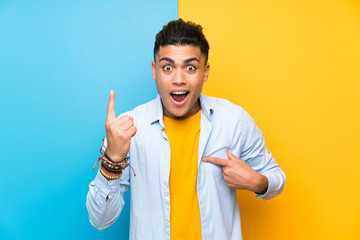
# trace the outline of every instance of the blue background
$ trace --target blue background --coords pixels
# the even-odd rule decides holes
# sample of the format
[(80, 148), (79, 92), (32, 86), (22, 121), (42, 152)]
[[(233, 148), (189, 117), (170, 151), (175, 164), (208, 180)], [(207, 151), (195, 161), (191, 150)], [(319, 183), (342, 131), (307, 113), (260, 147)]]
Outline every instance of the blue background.
[[(0, 1), (0, 102), (1, 106), (0, 131), (1, 164), (0, 169), (0, 239), (128, 239), (128, 231), (129, 205), (127, 205), (116, 223), (106, 230), (99, 231), (90, 225), (85, 205), (88, 185), (96, 175), (92, 168), (99, 154), (98, 150), (105, 135), (104, 127), (109, 90), (114, 89), (116, 94), (116, 113), (119, 114), (154, 98), (157, 94), (154, 82), (151, 77), (151, 63), (153, 56), (153, 46), (156, 33), (169, 21), (177, 18), (177, 0), (139, 1), (116, 1), (112, 0), (100, 1), (20, 1)], [(129, 199), (129, 192), (124, 199)]]

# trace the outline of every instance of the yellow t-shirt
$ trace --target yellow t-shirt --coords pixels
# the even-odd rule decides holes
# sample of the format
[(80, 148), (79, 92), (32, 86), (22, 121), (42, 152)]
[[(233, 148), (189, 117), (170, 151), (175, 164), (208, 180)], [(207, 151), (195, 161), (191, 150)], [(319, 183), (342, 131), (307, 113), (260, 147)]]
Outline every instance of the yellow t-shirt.
[(170, 192), (170, 231), (172, 240), (181, 239), (181, 240), (190, 239), (192, 240), (201, 239), (201, 229), (200, 214), (196, 186), (198, 167), (198, 148), (200, 132), (200, 122), (201, 110), (198, 113), (184, 120), (175, 120), (164, 116), (165, 132), (170, 142), (171, 156), (169, 184)]

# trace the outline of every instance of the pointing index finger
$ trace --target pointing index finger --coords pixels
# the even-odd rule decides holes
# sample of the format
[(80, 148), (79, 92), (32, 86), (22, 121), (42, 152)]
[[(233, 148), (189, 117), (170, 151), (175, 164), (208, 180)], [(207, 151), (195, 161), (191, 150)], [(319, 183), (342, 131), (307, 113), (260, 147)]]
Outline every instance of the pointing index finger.
[(227, 166), (228, 162), (229, 161), (224, 159), (213, 157), (204, 157), (202, 160), (205, 162), (209, 162), (223, 167)]
[(106, 120), (107, 122), (116, 119), (115, 108), (115, 94), (113, 90), (110, 91), (110, 92), (108, 104), (107, 111), (107, 116)]

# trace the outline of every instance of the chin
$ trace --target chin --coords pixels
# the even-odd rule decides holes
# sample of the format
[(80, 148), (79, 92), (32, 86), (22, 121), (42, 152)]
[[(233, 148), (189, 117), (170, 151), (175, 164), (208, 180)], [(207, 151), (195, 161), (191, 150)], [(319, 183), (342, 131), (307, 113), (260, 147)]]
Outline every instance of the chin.
[(189, 111), (185, 111), (187, 110), (183, 111), (168, 111), (168, 115), (169, 114), (171, 115), (167, 117), (174, 118), (179, 118), (179, 119), (183, 118), (187, 115)]
[(172, 116), (178, 118), (183, 118), (188, 114), (186, 113), (173, 113)]

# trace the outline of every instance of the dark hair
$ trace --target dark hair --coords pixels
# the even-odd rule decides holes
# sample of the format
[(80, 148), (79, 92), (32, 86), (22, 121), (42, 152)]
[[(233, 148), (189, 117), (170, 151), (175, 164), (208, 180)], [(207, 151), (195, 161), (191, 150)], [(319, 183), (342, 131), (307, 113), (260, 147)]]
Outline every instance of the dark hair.
[(201, 52), (205, 57), (207, 63), (208, 57), (209, 45), (202, 31), (203, 29), (201, 26), (190, 21), (185, 22), (181, 18), (174, 21), (170, 21), (167, 25), (163, 26), (163, 28), (156, 36), (154, 50), (154, 59), (159, 50), (160, 46), (175, 45), (188, 45), (199, 46)]

